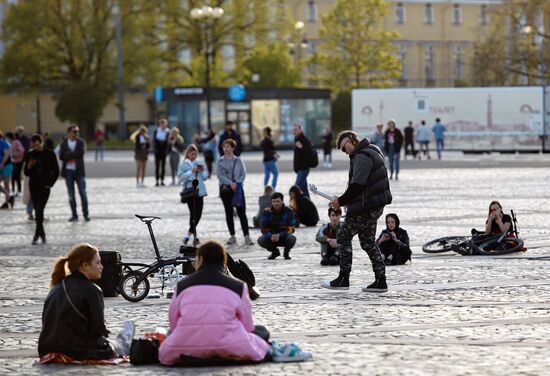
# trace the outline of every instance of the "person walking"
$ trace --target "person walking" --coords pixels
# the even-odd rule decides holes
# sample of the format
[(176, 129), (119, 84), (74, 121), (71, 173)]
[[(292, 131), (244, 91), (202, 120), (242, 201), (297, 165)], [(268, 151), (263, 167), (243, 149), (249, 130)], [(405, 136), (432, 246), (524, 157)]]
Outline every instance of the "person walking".
[(332, 281), (323, 283), (322, 287), (330, 289), (349, 289), (349, 280), (352, 267), (352, 238), (358, 234), (362, 249), (366, 251), (370, 259), (375, 277), (375, 282), (362, 289), (365, 292), (387, 292), (384, 258), (375, 240), (377, 221), (383, 212), (384, 206), (390, 204), (392, 200), (384, 158), (379, 149), (373, 145), (366, 138), (359, 140), (357, 134), (352, 131), (344, 131), (338, 136), (337, 145), (350, 159), (348, 187), (344, 193), (330, 202), (330, 206), (336, 210), (347, 205), (347, 211), (344, 222), (337, 234), (337, 242), (340, 246), (340, 271), (338, 277)]
[(225, 124), (225, 130), (220, 136), (218, 142), (218, 147), (219, 155), (224, 155), (223, 148), (223, 142), (228, 139), (234, 140), (236, 144), (234, 151), (235, 156), (240, 156), (242, 149), (242, 143), (241, 138), (234, 128), (235, 122), (228, 120)]
[(59, 174), (59, 168), (56, 156), (52, 150), (44, 147), (44, 141), (41, 135), (36, 134), (31, 137), (31, 147), (25, 155), (24, 162), (24, 174), (29, 177), (28, 183), (31, 199), (35, 212), (35, 231), (32, 242), (33, 245), (37, 244), (39, 237), (43, 243), (46, 243), (46, 237), (43, 225), (44, 217), (44, 211), (50, 195), (50, 191), (58, 178)]
[(420, 149), (418, 155), (419, 161), (421, 158), (421, 153), (423, 152), (425, 157), (427, 157), (427, 159), (431, 159), (429, 152), (430, 132), (426, 125), (425, 119), (421, 121), (421, 126), (418, 128), (416, 138), (420, 146)]
[(246, 171), (244, 163), (241, 158), (237, 157), (234, 153), (237, 145), (235, 141), (231, 139), (226, 139), (221, 146), (224, 154), (217, 162), (216, 171), (219, 183), (220, 195), (224, 207), (227, 226), (231, 237), (227, 240), (226, 244), (231, 245), (237, 244), (233, 217), (233, 207), (235, 207), (238, 215), (245, 240), (244, 241), (245, 245), (254, 245), (249, 236), (249, 231), (248, 220), (246, 214), (246, 206), (243, 186), (246, 175)]
[(0, 190), (4, 193), (5, 197), (5, 202), (0, 208), (5, 209), (13, 208), (14, 202), (14, 197), (10, 195), (10, 182), (13, 171), (13, 164), (10, 155), (10, 149), (11, 147), (9, 143), (5, 138), (1, 130), (0, 132)]
[(388, 157), (389, 161), (390, 173), (390, 179), (393, 179), (393, 174), (395, 170), (395, 179), (398, 180), (398, 176), (400, 167), (400, 152), (403, 142), (403, 135), (400, 130), (396, 126), (394, 119), (390, 119), (387, 124), (388, 128), (385, 133), (385, 141), (384, 148), (385, 152)]
[(144, 179), (148, 157), (148, 154), (150, 146), (150, 140), (147, 127), (142, 123), (137, 130), (130, 135), (130, 139), (134, 144), (134, 158), (136, 161), (136, 188), (145, 188)]
[(297, 222), (292, 209), (284, 205), (284, 198), (283, 194), (279, 192), (274, 192), (271, 197), (271, 205), (263, 211), (260, 221), (260, 226), (262, 234), (258, 239), (258, 244), (263, 248), (271, 252), (271, 255), (267, 258), (272, 260), (280, 256), (280, 252), (277, 246), (284, 246), (284, 252), (283, 254), (285, 259), (291, 259), (289, 254), (296, 242), (296, 238), (293, 234), (297, 226)]
[(159, 179), (160, 181), (160, 185), (164, 186), (165, 167), (166, 161), (166, 157), (169, 149), (168, 144), (169, 132), (168, 123), (167, 119), (163, 118), (159, 120), (159, 125), (154, 132), (153, 139), (153, 143), (155, 154), (155, 176), (156, 182), (155, 186), (159, 186)]
[(414, 138), (415, 130), (413, 126), (413, 122), (409, 120), (407, 128), (405, 126), (404, 133), (405, 148), (404, 157), (405, 161), (408, 154), (410, 154), (413, 156), (413, 160), (416, 159), (416, 152), (414, 144)]
[(7, 132), (6, 135), (7, 141), (10, 145), (10, 156), (13, 166), (13, 170), (11, 178), (11, 182), (12, 186), (11, 189), (13, 196), (21, 195), (21, 174), (23, 165), (23, 161), (25, 150), (21, 142), (16, 138), (12, 132)]
[(180, 133), (179, 128), (175, 127), (170, 130), (168, 141), (169, 158), (171, 170), (171, 174), (172, 178), (171, 186), (176, 186), (176, 176), (180, 162), (181, 154), (184, 150), (184, 140)]
[(444, 148), (444, 143), (446, 128), (441, 122), (440, 118), (436, 118), (436, 123), (432, 126), (432, 131), (434, 134), (435, 139), (436, 143), (436, 147), (438, 158), (439, 159), (441, 159), (441, 155)]
[(103, 130), (98, 126), (95, 130), (94, 134), (95, 150), (95, 163), (99, 160), (103, 162), (104, 160), (104, 144), (105, 134)]
[(302, 191), (306, 197), (309, 197), (307, 177), (309, 174), (311, 168), (317, 166), (318, 160), (316, 164), (314, 158), (317, 158), (316, 152), (311, 143), (311, 142), (304, 133), (301, 124), (296, 123), (293, 127), (293, 132), (295, 136), (294, 145), (294, 154), (293, 167), (296, 174), (297, 174), (295, 183)]
[(193, 182), (196, 179), (198, 183), (196, 190), (195, 196), (186, 202), (190, 213), (189, 220), (189, 229), (183, 241), (186, 246), (192, 235), (194, 239), (193, 243), (195, 247), (200, 242), (196, 235), (196, 228), (201, 218), (204, 204), (204, 197), (208, 195), (204, 181), (208, 178), (209, 174), (204, 162), (198, 159), (198, 149), (193, 143), (186, 148), (184, 155), (184, 159), (179, 166), (177, 175), (178, 177), (178, 184), (182, 186), (183, 190), (194, 187)]
[(380, 123), (376, 125), (376, 129), (373, 134), (371, 138), (371, 143), (375, 145), (383, 152), (384, 152), (385, 136), (383, 129), (384, 125)]
[(276, 163), (278, 156), (274, 144), (272, 140), (271, 127), (265, 127), (263, 131), (264, 135), (264, 139), (260, 143), (263, 153), (264, 175), (264, 186), (268, 186), (270, 175), (272, 175), (272, 182), (271, 186), (275, 189), (277, 184), (278, 175), (278, 171)]
[[(75, 190), (74, 185), (77, 185), (81, 200), (82, 210), (85, 221), (89, 221), (88, 202), (86, 190), (84, 155), (86, 151), (86, 145), (83, 139), (78, 137), (79, 129), (77, 125), (70, 125), (68, 129), (67, 137), (61, 142), (59, 152), (59, 158), (62, 162), (61, 174), (65, 180), (69, 197), (69, 202), (72, 214), (68, 222), (73, 222), (78, 221), (78, 216), (76, 206)], [(33, 204), (35, 204), (33, 199)]]
[(329, 126), (328, 126), (324, 128), (323, 133), (321, 139), (322, 139), (323, 153), (323, 166), (327, 168), (332, 168), (332, 156), (333, 134)]
[(210, 128), (204, 138), (200, 138), (200, 134), (196, 140), (197, 144), (202, 145), (202, 150), (208, 173), (208, 177), (209, 179), (213, 171), (213, 162), (217, 160), (218, 154), (217, 156), (218, 150), (216, 133)]

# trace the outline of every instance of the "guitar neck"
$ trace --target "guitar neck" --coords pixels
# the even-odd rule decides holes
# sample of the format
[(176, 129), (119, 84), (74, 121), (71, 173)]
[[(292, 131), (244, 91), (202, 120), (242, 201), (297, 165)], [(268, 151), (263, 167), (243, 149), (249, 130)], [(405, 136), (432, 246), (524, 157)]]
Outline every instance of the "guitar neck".
[(318, 190), (314, 193), (330, 201), (334, 200), (337, 197), (326, 193), (319, 190)]

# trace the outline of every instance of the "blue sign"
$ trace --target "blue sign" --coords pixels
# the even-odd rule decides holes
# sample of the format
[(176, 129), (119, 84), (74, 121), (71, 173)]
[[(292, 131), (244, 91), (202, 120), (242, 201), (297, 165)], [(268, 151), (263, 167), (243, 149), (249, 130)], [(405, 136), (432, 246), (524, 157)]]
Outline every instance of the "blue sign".
[(241, 84), (236, 84), (229, 87), (228, 92), (228, 96), (230, 100), (235, 102), (239, 102), (244, 100), (246, 96), (246, 88)]
[(156, 102), (158, 103), (163, 101), (163, 90), (161, 86), (156, 86), (154, 90), (154, 97)]

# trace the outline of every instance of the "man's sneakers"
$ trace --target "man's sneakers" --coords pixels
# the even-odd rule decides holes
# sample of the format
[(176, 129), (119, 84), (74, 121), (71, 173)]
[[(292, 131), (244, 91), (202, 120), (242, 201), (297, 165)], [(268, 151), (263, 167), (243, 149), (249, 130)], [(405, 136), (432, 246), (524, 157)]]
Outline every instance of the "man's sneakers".
[[(323, 282), (321, 286), (328, 289), (339, 290), (349, 290), (349, 277), (339, 275), (335, 280), (328, 282)], [(389, 291), (388, 289), (385, 277), (375, 279), (375, 282), (366, 287), (362, 288), (362, 291), (365, 292), (381, 293)]]
[(277, 248), (274, 252), (273, 250), (271, 254), (268, 258), (270, 260), (272, 260), (278, 257), (279, 255), (280, 257), (280, 252)]
[(377, 278), (373, 283), (366, 287), (362, 288), (362, 291), (365, 292), (381, 293), (389, 291), (388, 290), (388, 289), (385, 276), (381, 278)]
[(282, 344), (272, 340), (271, 345), (270, 353), (274, 362), (297, 362), (306, 360), (312, 358), (312, 352), (303, 351), (297, 344), (293, 343)]
[(251, 239), (249, 235), (246, 235), (244, 239), (245, 246), (246, 245), (255, 245), (255, 244)]
[(285, 249), (283, 255), (284, 255), (284, 259), (289, 260), (291, 259), (291, 256), (289, 255), (290, 251), (290, 249)]
[(331, 281), (326, 281), (322, 283), (322, 287), (329, 289), (340, 290), (348, 290), (349, 288), (349, 276), (345, 276), (339, 275), (335, 280)]

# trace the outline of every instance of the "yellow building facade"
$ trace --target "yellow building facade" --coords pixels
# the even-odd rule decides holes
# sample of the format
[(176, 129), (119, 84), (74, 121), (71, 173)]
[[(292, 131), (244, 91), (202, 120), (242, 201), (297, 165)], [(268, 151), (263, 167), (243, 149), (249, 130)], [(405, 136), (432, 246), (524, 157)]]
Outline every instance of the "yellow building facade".
[[(398, 54), (403, 66), (399, 85), (406, 87), (438, 87), (461, 86), (467, 84), (470, 77), (470, 63), (473, 52), (473, 45), (479, 35), (488, 24), (492, 13), (502, 4), (503, 0), (437, 0), (427, 1), (415, 0), (401, 1), (389, 0), (390, 13), (382, 20), (382, 29), (389, 31), (397, 31), (400, 37), (395, 40), (398, 50)], [(329, 12), (335, 0), (289, 0), (289, 10), (295, 21), (302, 21), (304, 25), (299, 31), (303, 47), (296, 45), (294, 53), (302, 58), (315, 52), (320, 42), (318, 35), (321, 24), (321, 16)]]
[[(55, 115), (55, 108), (56, 102), (52, 96), (43, 94), (38, 96), (22, 95), (0, 95), (0, 128), (3, 132), (14, 131), (15, 127), (20, 125), (24, 127), (27, 133), (31, 134), (39, 131), (46, 132), (53, 136), (60, 136), (65, 134), (69, 123), (60, 121)], [(149, 92), (138, 94), (126, 94), (125, 103), (125, 117), (127, 128), (143, 123), (148, 123), (152, 117), (149, 101), (151, 96)], [(107, 136), (116, 137), (118, 126), (118, 111), (117, 100), (114, 96), (104, 110), (102, 115), (96, 124), (106, 130)]]

